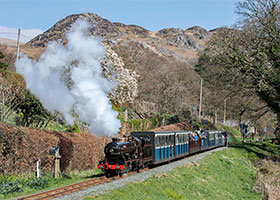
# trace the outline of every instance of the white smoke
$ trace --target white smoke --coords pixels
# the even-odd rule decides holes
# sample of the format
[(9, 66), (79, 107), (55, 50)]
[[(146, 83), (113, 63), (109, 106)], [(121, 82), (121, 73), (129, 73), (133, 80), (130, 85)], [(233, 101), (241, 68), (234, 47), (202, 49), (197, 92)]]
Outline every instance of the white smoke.
[(16, 68), (18, 73), (22, 74), (26, 81), (27, 87), (31, 92), (37, 96), (43, 105), (48, 111), (53, 112), (57, 111), (63, 114), (67, 122), (72, 125), (75, 119), (73, 113), (77, 114), (80, 120), (89, 124), (90, 131), (94, 134), (101, 134), (109, 136), (116, 134), (121, 126), (120, 122), (117, 118), (118, 113), (112, 109), (112, 106), (107, 94), (111, 92), (114, 84), (107, 80), (102, 74), (103, 70), (100, 64), (100, 61), (104, 55), (105, 49), (99, 41), (89, 36), (87, 33), (89, 26), (85, 21), (77, 20), (72, 26), (67, 36), (68, 43), (65, 47), (59, 42), (53, 42), (49, 44), (47, 48), (38, 61), (30, 59), (26, 56), (21, 57), (16, 64)]

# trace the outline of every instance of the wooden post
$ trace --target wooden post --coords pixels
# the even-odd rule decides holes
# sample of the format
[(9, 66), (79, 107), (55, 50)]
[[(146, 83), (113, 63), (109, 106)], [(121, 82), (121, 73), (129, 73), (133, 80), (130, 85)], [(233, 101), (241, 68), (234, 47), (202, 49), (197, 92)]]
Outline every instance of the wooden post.
[(215, 121), (218, 122), (218, 116), (217, 111), (218, 113), (218, 108), (216, 108), (215, 111)]
[(126, 109), (124, 113), (124, 121), (127, 122), (128, 120), (128, 110)]
[(200, 98), (199, 111), (199, 121), (201, 119), (202, 105), (202, 87), (203, 81), (201, 78), (200, 91)]
[(55, 171), (54, 175), (55, 179), (59, 178), (61, 176), (60, 165), (60, 161), (61, 157), (57, 151), (55, 154)]
[(224, 123), (226, 123), (226, 98), (224, 101)]
[(19, 55), (20, 43), (20, 29), (18, 29), (18, 34), (17, 47), (16, 60), (17, 62), (18, 60)]

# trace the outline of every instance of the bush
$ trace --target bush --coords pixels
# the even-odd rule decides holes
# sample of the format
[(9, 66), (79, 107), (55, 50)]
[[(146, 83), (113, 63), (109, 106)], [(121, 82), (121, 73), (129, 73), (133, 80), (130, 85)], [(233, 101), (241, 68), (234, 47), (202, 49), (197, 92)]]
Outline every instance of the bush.
[(179, 123), (180, 121), (180, 117), (177, 115), (173, 116), (166, 117), (168, 118), (166, 119), (167, 123), (166, 122), (167, 125), (172, 124)]
[(199, 128), (203, 128), (202, 124), (199, 122), (195, 121), (193, 124), (193, 129), (195, 130), (199, 130)]
[(0, 193), (4, 195), (6, 195), (17, 192), (21, 192), (23, 191), (22, 187), (22, 183), (21, 185), (20, 181), (11, 182), (7, 182), (5, 181), (1, 183), (0, 188)]
[(143, 120), (132, 120), (128, 122), (131, 126), (132, 130), (140, 130), (141, 129), (141, 125)]
[(72, 126), (70, 126), (67, 130), (66, 128), (66, 132), (79, 133), (82, 131), (80, 130), (77, 123), (76, 123)]
[(27, 181), (23, 184), (31, 188), (40, 189), (42, 189), (48, 187), (49, 183), (49, 180), (47, 178), (43, 177), (38, 178), (34, 177), (31, 178), (27, 180), (25, 180)]
[(249, 152), (248, 154), (248, 158), (252, 161), (256, 162), (258, 160), (258, 156), (253, 152)]

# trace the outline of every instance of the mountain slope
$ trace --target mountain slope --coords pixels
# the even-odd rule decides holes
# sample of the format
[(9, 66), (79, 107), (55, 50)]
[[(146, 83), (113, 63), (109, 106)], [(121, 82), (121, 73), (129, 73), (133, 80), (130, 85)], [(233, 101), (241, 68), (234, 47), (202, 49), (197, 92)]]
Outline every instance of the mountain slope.
[[(190, 110), (189, 105), (198, 103), (199, 87), (199, 76), (194, 72), (193, 67), (197, 59), (197, 53), (204, 48), (205, 43), (212, 33), (198, 26), (192, 27), (185, 30), (177, 28), (166, 28), (157, 32), (153, 32), (136, 25), (126, 25), (122, 23), (113, 23), (93, 13), (83, 13), (69, 16), (59, 21), (52, 27), (43, 33), (34, 38), (25, 45), (25, 52), (31, 54), (32, 49), (37, 52), (42, 52), (50, 41), (59, 40), (67, 44), (66, 35), (71, 26), (78, 18), (87, 21), (91, 26), (89, 34), (95, 37), (102, 38), (103, 42), (114, 50), (123, 60), (127, 68), (134, 70), (139, 74), (139, 83), (140, 93), (133, 107), (139, 113), (145, 115), (149, 115), (156, 112), (177, 113), (187, 112)], [(33, 54), (33, 58), (38, 58), (39, 54)]]

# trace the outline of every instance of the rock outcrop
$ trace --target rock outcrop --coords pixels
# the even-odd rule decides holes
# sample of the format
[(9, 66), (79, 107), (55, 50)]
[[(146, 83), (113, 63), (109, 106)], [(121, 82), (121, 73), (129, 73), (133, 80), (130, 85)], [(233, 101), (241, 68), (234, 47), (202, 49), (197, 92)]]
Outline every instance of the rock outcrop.
[(187, 33), (181, 29), (177, 28), (165, 28), (167, 29), (163, 29), (158, 32), (157, 35), (166, 39), (166, 44), (172, 46), (174, 46), (180, 48), (194, 49), (198, 49), (198, 45), (192, 35)]
[(59, 39), (65, 42), (66, 42), (66, 39), (65, 39), (67, 32), (70, 28), (73, 23), (78, 19), (84, 20), (90, 23), (92, 26), (89, 31), (89, 33), (93, 36), (95, 36), (105, 38), (118, 38), (122, 36), (122, 33), (117, 26), (113, 23), (105, 19), (104, 19), (97, 15), (92, 13), (81, 13), (83, 14), (79, 14), (71, 15), (63, 19), (58, 22), (52, 27), (43, 33), (39, 35), (33, 39), (29, 42), (28, 42), (31, 46), (40, 47), (46, 47), (47, 43), (50, 41), (55, 40), (59, 40)]

